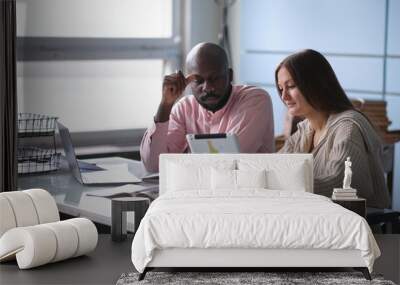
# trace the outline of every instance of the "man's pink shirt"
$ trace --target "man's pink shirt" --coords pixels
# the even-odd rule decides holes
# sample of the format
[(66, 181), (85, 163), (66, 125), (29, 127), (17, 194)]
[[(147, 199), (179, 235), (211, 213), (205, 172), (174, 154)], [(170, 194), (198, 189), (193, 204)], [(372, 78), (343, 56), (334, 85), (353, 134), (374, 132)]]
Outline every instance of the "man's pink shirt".
[(252, 86), (247, 86), (237, 85), (233, 86), (231, 95), (226, 105), (221, 109), (214, 113), (203, 108), (192, 95), (184, 97), (175, 104), (171, 112), (169, 121), (160, 123), (154, 123), (149, 127), (145, 133), (141, 143), (140, 152), (143, 163), (148, 171), (157, 172), (159, 156), (162, 153), (184, 153), (188, 147), (186, 139), (186, 134), (231, 133), (237, 134), (241, 153), (269, 153), (274, 152), (274, 128), (272, 104), (271, 99), (267, 92), (263, 89)]

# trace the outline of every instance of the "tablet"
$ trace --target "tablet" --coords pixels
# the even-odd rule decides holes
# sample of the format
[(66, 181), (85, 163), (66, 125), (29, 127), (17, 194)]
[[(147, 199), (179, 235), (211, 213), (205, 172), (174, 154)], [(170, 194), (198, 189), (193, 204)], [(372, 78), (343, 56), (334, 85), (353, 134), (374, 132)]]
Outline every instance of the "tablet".
[(239, 145), (236, 134), (214, 133), (216, 134), (187, 134), (186, 138), (192, 153), (239, 153), (240, 151)]

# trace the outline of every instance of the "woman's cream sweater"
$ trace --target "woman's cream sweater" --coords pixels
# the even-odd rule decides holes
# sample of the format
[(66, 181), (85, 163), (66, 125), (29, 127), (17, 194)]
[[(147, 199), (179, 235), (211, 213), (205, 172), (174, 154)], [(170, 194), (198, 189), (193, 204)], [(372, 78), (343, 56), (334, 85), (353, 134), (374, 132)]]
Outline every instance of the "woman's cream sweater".
[[(382, 145), (379, 137), (372, 126), (362, 114), (353, 110), (349, 110), (344, 112), (330, 115), (326, 124), (325, 131), (318, 144), (312, 151), (314, 159), (314, 193), (326, 196), (331, 196), (333, 188), (341, 188), (344, 176), (344, 162), (347, 157), (351, 157), (353, 174), (352, 178), (351, 187), (357, 189), (358, 196), (362, 197), (367, 199), (367, 207), (385, 208), (389, 206), (390, 202), (389, 195), (385, 181), (382, 160)], [(307, 119), (298, 124), (298, 131), (288, 138), (283, 147), (279, 152), (282, 153), (306, 153), (310, 150), (313, 139), (314, 131)]]

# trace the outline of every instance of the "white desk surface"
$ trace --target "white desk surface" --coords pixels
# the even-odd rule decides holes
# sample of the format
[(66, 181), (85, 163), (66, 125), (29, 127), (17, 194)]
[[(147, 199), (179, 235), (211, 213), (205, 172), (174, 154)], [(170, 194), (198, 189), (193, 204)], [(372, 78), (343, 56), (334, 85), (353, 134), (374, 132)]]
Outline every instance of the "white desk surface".
[[(77, 217), (86, 217), (95, 222), (106, 225), (111, 225), (111, 198), (89, 196), (85, 195), (93, 191), (108, 189), (122, 185), (106, 186), (90, 186), (80, 184), (73, 176), (69, 169), (66, 161), (62, 158), (60, 170), (46, 173), (22, 175), (18, 176), (18, 189), (23, 190), (33, 188), (42, 188), (50, 192), (54, 198), (60, 212)], [(139, 177), (146, 175), (147, 173), (143, 165), (140, 161), (136, 161), (119, 157), (88, 159), (84, 161), (95, 163), (109, 164), (122, 163), (128, 163), (129, 171)], [(139, 184), (157, 188), (158, 184), (144, 182)], [(130, 228), (129, 223), (127, 228)]]

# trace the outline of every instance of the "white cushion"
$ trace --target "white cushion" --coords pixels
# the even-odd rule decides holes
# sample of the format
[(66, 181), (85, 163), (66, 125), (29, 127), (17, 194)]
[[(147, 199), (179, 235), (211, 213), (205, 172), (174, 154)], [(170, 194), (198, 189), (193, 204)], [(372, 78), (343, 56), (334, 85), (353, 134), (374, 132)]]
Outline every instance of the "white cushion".
[(79, 239), (78, 234), (76, 230), (72, 229), (70, 224), (65, 222), (59, 222), (43, 224), (43, 226), (48, 228), (52, 231), (56, 238), (57, 242), (60, 246), (57, 246), (56, 254), (50, 262), (55, 262), (69, 258), (75, 255), (78, 248)]
[(211, 181), (211, 189), (214, 190), (230, 190), (230, 191), (243, 189), (244, 188), (267, 188), (266, 174), (266, 170), (240, 170), (218, 169), (212, 168), (211, 173), (212, 180)]
[(60, 220), (59, 215), (58, 209), (54, 199), (47, 190), (39, 189), (30, 189), (22, 191), (22, 192), (29, 195), (32, 200), (34, 204), (37, 215), (39, 220), (39, 224), (55, 222)]
[(77, 249), (74, 255), (74, 257), (82, 255), (87, 253), (95, 249), (97, 245), (98, 239), (98, 235), (97, 230), (94, 224), (89, 220), (85, 218), (75, 218), (73, 219), (65, 220), (65, 222), (73, 226), (77, 232), (79, 241)]
[(267, 188), (267, 178), (266, 173), (267, 173), (265, 169), (260, 169), (262, 170), (236, 170), (237, 178), (237, 186), (239, 189), (242, 188)]
[(174, 191), (197, 190), (207, 190), (211, 189), (211, 172), (213, 168), (218, 169), (234, 169), (234, 161), (227, 162), (221, 162), (214, 165), (213, 166), (205, 164), (205, 165), (189, 163), (182, 161), (184, 162), (173, 162), (169, 163), (167, 169), (168, 173), (167, 180), (167, 191)]
[(30, 190), (6, 192), (0, 193), (0, 262), (8, 260), (17, 259), (18, 264), (21, 269), (36, 267), (50, 262), (54, 262), (84, 254), (93, 250), (97, 246), (98, 236), (96, 228), (90, 220), (83, 218), (72, 219), (60, 222), (58, 210), (55, 202), (53, 198), (46, 190), (40, 189), (30, 189)]
[(292, 164), (290, 168), (285, 169), (284, 171), (280, 169), (272, 169), (267, 171), (268, 189), (279, 190), (304, 191), (306, 190), (306, 185), (305, 166), (303, 162), (301, 163)]
[(0, 237), (7, 231), (17, 226), (16, 224), (16, 220), (10, 202), (5, 197), (0, 194)]
[(236, 175), (235, 170), (226, 169), (228, 170), (212, 168), (211, 171), (211, 189), (214, 190), (224, 189), (225, 190), (235, 190), (236, 188)]
[[(227, 167), (224, 169), (255, 170), (262, 170), (264, 169), (268, 171), (267, 180), (270, 175), (272, 180), (271, 186), (278, 188), (292, 188), (283, 190), (302, 191), (313, 193), (313, 158), (312, 154), (246, 154), (243, 153), (239, 154), (160, 154), (159, 190), (161, 195), (169, 191), (173, 191), (174, 182), (170, 180), (179, 180), (183, 176), (175, 175), (171, 175), (170, 168), (171, 163), (190, 165), (200, 167), (214, 167), (218, 164), (224, 164), (226, 165), (233, 164), (233, 167)], [(299, 179), (295, 173), (291, 173), (290, 168), (294, 167), (304, 161), (304, 176)], [(294, 181), (288, 185), (285, 180), (283, 184), (274, 182), (281, 173), (287, 173), (282, 179)], [(193, 183), (188, 181), (182, 185), (188, 184), (192, 188)], [(277, 171), (277, 175), (268, 172), (272, 170)], [(199, 190), (195, 188), (190, 190)], [(214, 191), (209, 188), (208, 191)], [(210, 174), (207, 179), (210, 179)], [(293, 185), (296, 185), (294, 190)]]
[(172, 191), (182, 191), (196, 189), (205, 189), (210, 188), (210, 175), (211, 167), (202, 167), (190, 165), (184, 165), (173, 163), (171, 163), (168, 170), (169, 174), (168, 179), (168, 189)]
[(4, 192), (0, 194), (8, 200), (13, 210), (14, 215), (17, 227), (25, 226), (29, 226), (38, 224), (39, 222), (38, 216), (33, 202), (29, 195), (21, 191), (15, 191), (11, 192)]
[(17, 227), (6, 232), (0, 239), (0, 262), (5, 258), (8, 260), (16, 257), (18, 265), (20, 269), (26, 269), (42, 265), (51, 262), (55, 255), (57, 250), (57, 241), (53, 232), (48, 228), (41, 225), (35, 225), (37, 226), (21, 227)]
[(88, 253), (96, 247), (98, 239), (97, 231), (93, 223), (87, 219), (82, 218), (73, 219), (46, 224), (24, 227), (18, 227), (7, 231), (0, 239), (0, 261), (9, 260), (16, 257), (18, 265), (20, 269), (26, 269), (36, 267), (50, 262), (54, 262)]
[(238, 166), (239, 170), (261, 170), (266, 169), (266, 174), (267, 188), (273, 190), (301, 191), (306, 191), (308, 183), (307, 177), (309, 176), (307, 173), (307, 164), (303, 161), (294, 161), (286, 159), (277, 160), (272, 162), (268, 161), (258, 160), (250, 160), (242, 159), (238, 161)]
[(0, 211), (1, 215), (0, 228), (0, 237), (8, 230), (15, 227), (28, 226), (45, 223), (59, 221), (59, 213), (55, 202), (53, 198), (46, 190), (40, 189), (28, 189), (30, 190), (5, 192), (0, 193)]

